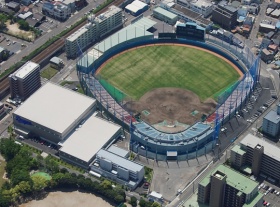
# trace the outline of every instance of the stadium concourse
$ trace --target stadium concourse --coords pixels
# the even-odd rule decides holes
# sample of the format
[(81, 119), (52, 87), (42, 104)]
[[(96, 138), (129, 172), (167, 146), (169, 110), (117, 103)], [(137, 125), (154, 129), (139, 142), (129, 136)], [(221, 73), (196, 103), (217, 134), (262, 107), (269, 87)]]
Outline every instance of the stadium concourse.
[[(233, 117), (252, 92), (259, 76), (259, 61), (247, 47), (241, 49), (213, 37), (209, 36), (202, 40), (178, 38), (162, 38), (154, 37), (153, 34), (147, 31), (154, 23), (146, 18), (139, 18), (129, 26), (130, 32), (124, 28), (122, 32), (129, 38), (120, 40), (119, 35), (114, 35), (99, 43), (93, 50), (79, 58), (77, 62), (77, 69), (79, 78), (82, 86), (88, 95), (96, 98), (99, 103), (100, 109), (103, 110), (112, 117), (115, 122), (122, 124), (125, 128), (129, 129), (131, 134), (130, 149), (139, 155), (158, 160), (166, 160), (170, 159), (183, 160), (195, 158), (204, 155), (214, 149), (219, 135), (221, 124)], [(217, 99), (217, 107), (215, 112), (204, 122), (198, 122), (183, 131), (176, 133), (168, 133), (160, 131), (140, 120), (136, 120), (131, 114), (123, 105), (122, 100), (115, 100), (114, 93), (116, 89), (112, 92), (107, 90), (96, 75), (96, 71), (113, 56), (126, 50), (140, 46), (151, 44), (165, 44), (163, 43), (186, 44), (204, 48), (214, 52), (226, 58), (237, 66), (243, 73), (243, 77), (219, 95)], [(134, 30), (138, 32), (129, 33)]]

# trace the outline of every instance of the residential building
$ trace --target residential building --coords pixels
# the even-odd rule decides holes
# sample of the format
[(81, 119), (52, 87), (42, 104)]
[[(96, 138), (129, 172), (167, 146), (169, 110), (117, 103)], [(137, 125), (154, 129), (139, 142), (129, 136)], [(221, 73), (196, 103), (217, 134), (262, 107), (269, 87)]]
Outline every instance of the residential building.
[(275, 25), (264, 23), (260, 23), (259, 26), (259, 32), (266, 33), (273, 31), (277, 30), (276, 29)]
[(231, 163), (237, 167), (240, 161), (235, 160), (238, 159), (245, 160), (245, 162), (243, 161), (241, 169), (245, 166), (246, 168), (250, 168), (252, 174), (257, 177), (260, 176), (274, 182), (280, 182), (280, 148), (270, 143), (251, 134), (248, 134), (240, 143), (240, 145), (236, 147), (239, 151), (231, 150), (231, 155), (236, 154), (240, 154), (231, 158)]
[(20, 8), (20, 4), (12, 1), (7, 4), (6, 5), (7, 7), (15, 12), (18, 12)]
[(239, 11), (235, 8), (227, 5), (220, 5), (219, 3), (219, 5), (215, 7), (212, 13), (212, 18), (211, 20), (215, 23), (219, 24), (222, 28), (229, 30), (233, 29), (237, 24), (237, 11)]
[(263, 195), (258, 190), (258, 183), (225, 165), (219, 165), (199, 183), (198, 188), (198, 202), (203, 204), (207, 204), (211, 207), (223, 207), (227, 206), (246, 207), (261, 207), (263, 204)]
[(50, 59), (50, 66), (56, 69), (61, 69), (64, 65), (63, 60), (62, 59), (57, 57), (54, 57)]
[(116, 181), (122, 184), (127, 186), (132, 189), (135, 189), (143, 179), (144, 177), (144, 166), (129, 160), (116, 154), (110, 152), (102, 149), (96, 154), (96, 159), (91, 167), (91, 170), (103, 176)]
[(203, 0), (194, 0), (190, 2), (190, 8), (191, 10), (203, 15), (205, 17), (207, 17), (211, 15), (214, 7), (214, 5), (210, 2)]
[(274, 59), (274, 55), (273, 51), (267, 50), (269, 49), (264, 48), (263, 50), (262, 48), (261, 54), (261, 58), (264, 62), (268, 63), (268, 62), (273, 60)]
[(173, 25), (175, 24), (178, 19), (178, 16), (177, 15), (170, 12), (160, 7), (158, 7), (153, 10), (153, 16), (158, 19), (168, 23), (168, 24)]
[(15, 132), (26, 137), (37, 137), (50, 143), (55, 144), (64, 140), (68, 136), (96, 110), (96, 100), (58, 85), (49, 82), (45, 84), (13, 112), (13, 123), (15, 128)]
[(189, 22), (185, 23), (181, 23), (177, 24), (176, 29), (176, 34), (178, 37), (182, 37), (188, 39), (195, 39), (199, 40), (204, 41), (205, 37), (205, 28), (203, 28), (199, 26), (195, 23)]
[(41, 87), (40, 70), (40, 65), (36, 63), (29, 61), (22, 66), (15, 72), (9, 76), (10, 87), (10, 91), (12, 99), (17, 98), (21, 99), (23, 101), (25, 100)]
[(58, 2), (45, 2), (42, 7), (42, 13), (46, 15), (51, 17), (60, 21), (64, 21), (68, 19), (71, 15), (71, 8), (64, 4), (65, 3), (60, 2), (56, 1)]
[(93, 43), (106, 35), (115, 29), (121, 27), (122, 25), (122, 10), (119, 8), (115, 6), (110, 6), (108, 10), (104, 13), (103, 13), (96, 17), (94, 15), (88, 16), (88, 23), (77, 31), (68, 37), (65, 41), (65, 48), (67, 56), (67, 57), (74, 58), (82, 54), (83, 49), (84, 49)]
[(264, 116), (263, 121), (262, 128), (262, 132), (267, 135), (275, 138), (278, 137), (278, 136), (280, 132), (280, 103), (277, 104), (277, 108), (276, 110), (272, 110)]

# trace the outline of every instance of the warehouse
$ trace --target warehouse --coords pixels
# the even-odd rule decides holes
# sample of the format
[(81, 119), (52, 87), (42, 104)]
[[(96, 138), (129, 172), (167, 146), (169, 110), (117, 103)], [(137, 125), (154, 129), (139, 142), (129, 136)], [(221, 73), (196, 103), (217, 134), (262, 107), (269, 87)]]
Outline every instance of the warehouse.
[(158, 7), (153, 10), (153, 16), (158, 19), (168, 23), (168, 24), (173, 25), (175, 24), (178, 19), (178, 16), (160, 7)]
[(121, 127), (118, 125), (109, 122), (100, 118), (93, 116), (89, 117), (84, 123), (79, 125), (75, 130), (64, 142), (59, 144), (62, 146), (59, 151), (60, 158), (72, 164), (77, 165), (85, 169), (88, 169), (90, 164), (95, 157), (95, 155), (100, 149), (104, 148), (109, 145), (117, 139), (122, 135)]
[(26, 137), (38, 137), (51, 143), (56, 144), (64, 139), (82, 122), (91, 114), (92, 114), (96, 107), (96, 100), (81, 94), (49, 82), (39, 89), (20, 106), (13, 114), (13, 121), (16, 133)]
[(148, 5), (143, 2), (139, 1), (140, 0), (136, 0), (134, 1), (130, 4), (129, 4), (125, 7), (125, 11), (133, 15), (133, 16), (137, 16), (149, 9)]

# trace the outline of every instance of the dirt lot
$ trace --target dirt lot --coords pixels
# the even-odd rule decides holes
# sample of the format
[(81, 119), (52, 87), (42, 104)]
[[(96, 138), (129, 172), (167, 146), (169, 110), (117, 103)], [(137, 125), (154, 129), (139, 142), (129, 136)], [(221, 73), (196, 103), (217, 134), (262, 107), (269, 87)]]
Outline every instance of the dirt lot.
[(72, 192), (63, 192), (57, 191), (59, 192), (51, 192), (45, 199), (41, 200), (34, 200), (25, 204), (20, 205), (20, 207), (60, 207), (64, 206), (71, 207), (78, 207), (76, 206), (89, 207), (95, 206), (98, 207), (113, 207), (113, 205), (111, 205), (103, 199), (92, 194), (84, 193), (76, 191)]
[[(133, 101), (125, 103), (125, 107), (132, 111), (134, 114), (141, 113), (141, 119), (151, 124), (155, 124), (161, 122), (165, 120), (171, 125), (176, 121), (186, 124), (191, 125), (196, 121), (200, 120), (202, 115), (204, 114), (208, 115), (215, 110), (216, 104), (214, 100), (210, 99), (207, 100), (202, 104), (198, 96), (192, 92), (187, 90), (176, 88), (158, 88), (150, 91), (141, 97), (139, 101)], [(195, 115), (191, 114), (195, 109), (198, 113)], [(149, 115), (145, 114), (144, 109), (150, 113)]]

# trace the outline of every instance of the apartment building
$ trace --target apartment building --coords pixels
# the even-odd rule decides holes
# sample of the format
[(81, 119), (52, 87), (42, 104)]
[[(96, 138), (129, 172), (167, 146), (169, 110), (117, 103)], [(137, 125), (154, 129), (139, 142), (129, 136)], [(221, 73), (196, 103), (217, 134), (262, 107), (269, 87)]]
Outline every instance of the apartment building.
[(270, 111), (263, 119), (262, 130), (263, 133), (272, 137), (277, 137), (279, 135), (280, 129), (280, 103), (278, 103), (277, 106), (276, 111), (275, 109)]
[(10, 88), (11, 97), (12, 99), (17, 98), (21, 99), (23, 101), (27, 99), (30, 96), (38, 89), (41, 87), (40, 70), (40, 65), (36, 63), (30, 61), (26, 63), (15, 72), (9, 76)]
[(90, 15), (88, 18), (88, 23), (77, 31), (68, 37), (65, 41), (65, 45), (67, 57), (74, 58), (82, 54), (83, 49), (84, 49), (90, 45), (94, 42), (99, 40), (112, 31), (117, 28), (122, 26), (122, 10), (119, 8), (115, 6), (110, 6), (108, 10), (102, 14), (96, 17), (94, 15)]
[(261, 139), (251, 134), (249, 134), (241, 141), (239, 146), (235, 146), (231, 151), (231, 163), (233, 167), (236, 167), (241, 170), (244, 165), (251, 169), (251, 173), (255, 176), (260, 176), (269, 180), (276, 182), (280, 180), (280, 148)]
[(231, 6), (225, 5), (217, 5), (213, 10), (212, 14), (212, 18), (211, 20), (215, 23), (219, 24), (222, 28), (229, 30), (230, 30), (236, 26), (237, 24), (237, 9)]
[(71, 16), (71, 7), (61, 2), (57, 2), (59, 1), (53, 3), (49, 2), (45, 2), (42, 7), (42, 13), (53, 18), (61, 21), (65, 21), (67, 19)]
[(191, 10), (203, 15), (205, 17), (207, 17), (211, 15), (213, 10), (214, 6), (211, 2), (209, 2), (202, 0), (195, 0), (190, 2), (190, 8)]
[(257, 207), (261, 207), (263, 203), (263, 194), (258, 192), (258, 183), (243, 175), (227, 166), (223, 165), (219, 165), (200, 182), (198, 186), (198, 202), (200, 203), (209, 205), (211, 207), (218, 207), (233, 206), (240, 207), (244, 206)]

